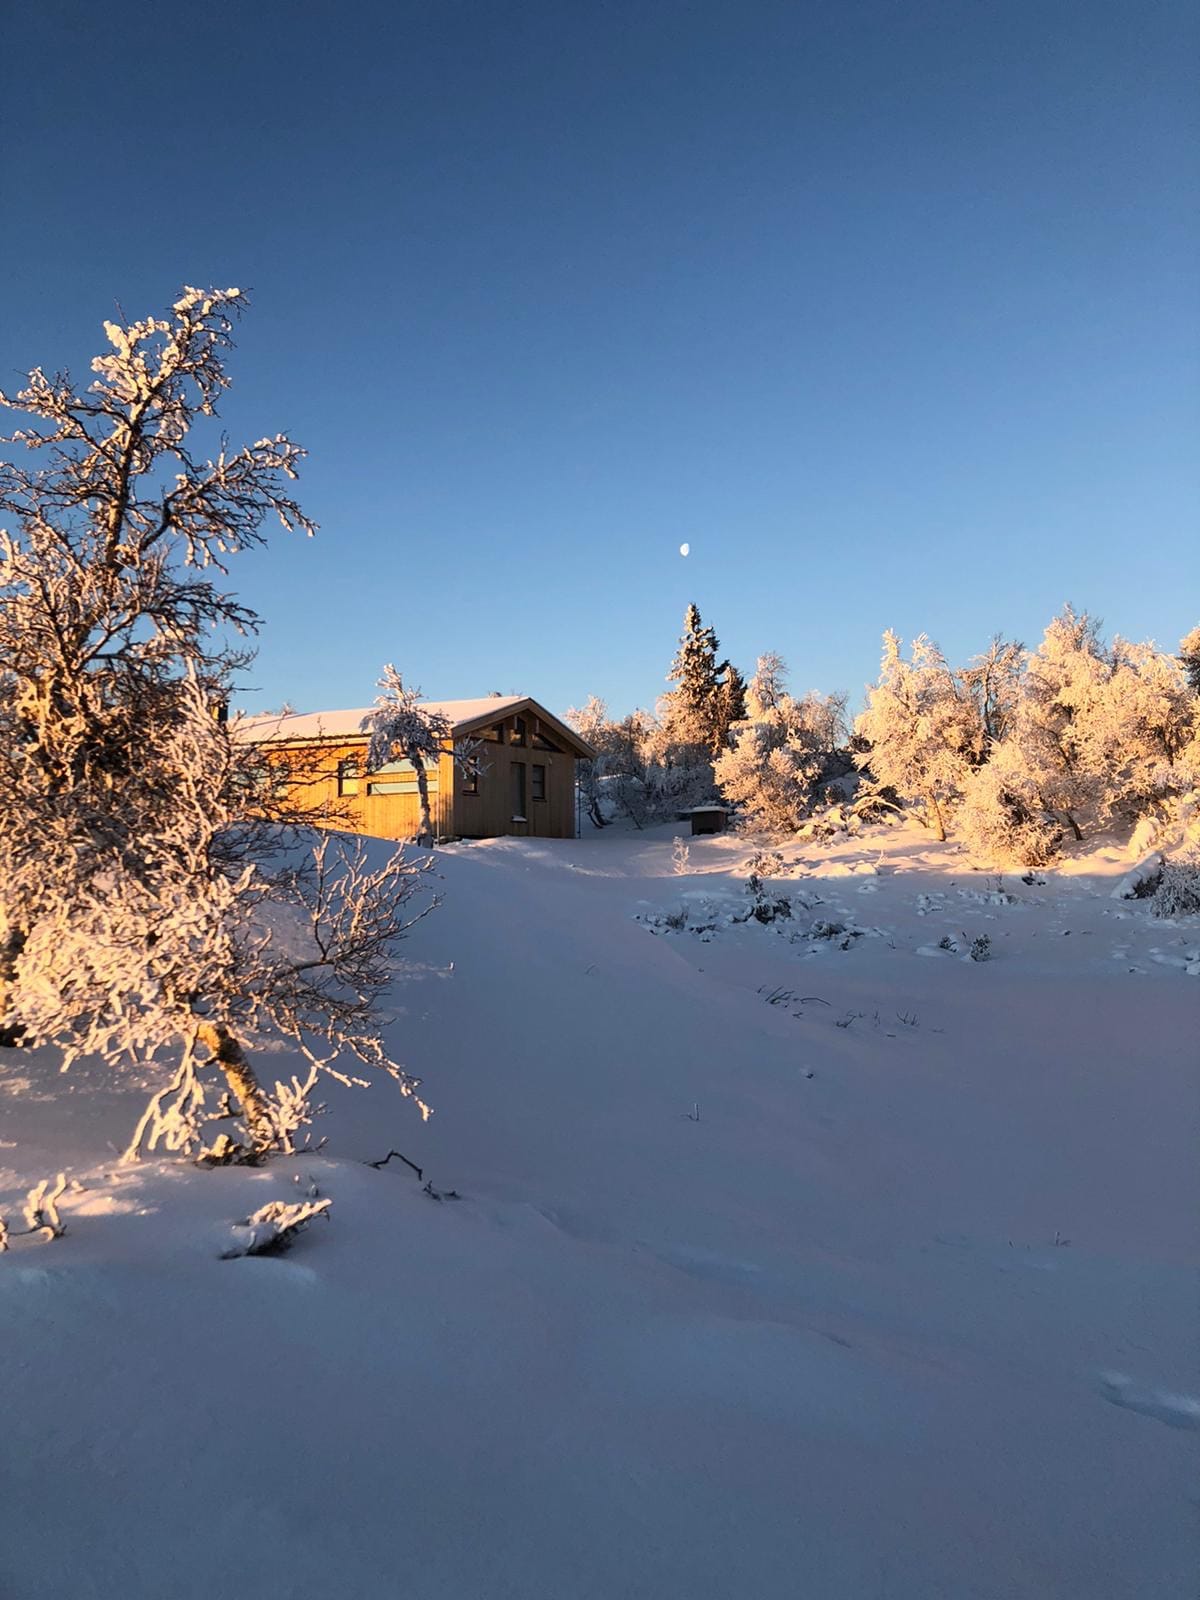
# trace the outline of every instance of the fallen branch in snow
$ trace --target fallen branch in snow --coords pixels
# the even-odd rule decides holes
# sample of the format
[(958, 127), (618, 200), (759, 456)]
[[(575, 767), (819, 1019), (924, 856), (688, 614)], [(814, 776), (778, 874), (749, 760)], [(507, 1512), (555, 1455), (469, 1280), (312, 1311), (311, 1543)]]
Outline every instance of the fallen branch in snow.
[(23, 1209), (26, 1228), (18, 1230), (11, 1229), (4, 1218), (0, 1216), (0, 1254), (10, 1249), (9, 1241), (16, 1237), (41, 1235), (45, 1241), (62, 1237), (66, 1230), (57, 1208), (57, 1203), (66, 1191), (67, 1183), (64, 1173), (60, 1172), (51, 1188), (51, 1179), (44, 1179), (28, 1191)]
[(327, 1215), (332, 1205), (330, 1197), (314, 1201), (308, 1200), (297, 1203), (270, 1201), (237, 1226), (249, 1230), (249, 1238), (221, 1253), (223, 1261), (253, 1255), (281, 1253), (289, 1249), (314, 1217)]
[(365, 1164), (377, 1170), (382, 1169), (393, 1157), (399, 1159), (411, 1168), (416, 1174), (419, 1181), (423, 1180), (423, 1169), (401, 1153), (392, 1148), (382, 1160), (365, 1162)]

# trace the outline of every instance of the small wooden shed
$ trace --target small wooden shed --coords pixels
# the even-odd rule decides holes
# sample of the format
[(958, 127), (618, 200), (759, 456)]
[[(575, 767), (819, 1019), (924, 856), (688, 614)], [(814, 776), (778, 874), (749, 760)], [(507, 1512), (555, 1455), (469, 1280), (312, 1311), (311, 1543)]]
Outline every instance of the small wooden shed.
[[(573, 837), (576, 831), (575, 763), (595, 756), (586, 741), (532, 698), (490, 696), (482, 699), (424, 703), (424, 709), (444, 715), (452, 728), (435, 770), (428, 769), (429, 801), (436, 837), (484, 838), (502, 836)], [(366, 770), (372, 708), (240, 719), (234, 726), (235, 736), (256, 743), (306, 811), (314, 811), (329, 827), (403, 841), (419, 831), (419, 800), (415, 770), (409, 761), (395, 761), (376, 771)], [(463, 763), (461, 751), (474, 746), (475, 761)]]

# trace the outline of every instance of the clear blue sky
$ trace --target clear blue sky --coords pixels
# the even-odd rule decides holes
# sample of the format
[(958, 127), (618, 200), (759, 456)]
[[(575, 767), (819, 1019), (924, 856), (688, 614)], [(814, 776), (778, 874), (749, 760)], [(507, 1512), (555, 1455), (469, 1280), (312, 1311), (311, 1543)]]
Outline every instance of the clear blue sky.
[(774, 647), (792, 663), (794, 686), (860, 689), (877, 667), (880, 631), (929, 632), (961, 659), (999, 629), (1033, 640), (1065, 598), (1102, 615), (1109, 629), (1171, 645), (1200, 617), (1197, 280), (1199, 11), (1191, 0), (826, 1), (462, 0), (175, 4), (44, 0), (7, 10), (0, 68), (3, 218), (0, 382), (36, 363), (83, 370), (115, 301), (136, 316), (167, 305), (182, 281), (252, 289), (223, 416), (235, 440), (284, 427), (311, 450), (302, 496), (323, 530), (309, 546), (281, 536), (235, 571), (241, 595), (269, 619), (254, 674), (263, 707), (288, 697), (304, 710), (365, 703), (387, 658), (437, 697), (522, 689), (560, 709), (596, 691), (620, 711), (658, 694), (688, 600), (695, 600), (739, 665)]

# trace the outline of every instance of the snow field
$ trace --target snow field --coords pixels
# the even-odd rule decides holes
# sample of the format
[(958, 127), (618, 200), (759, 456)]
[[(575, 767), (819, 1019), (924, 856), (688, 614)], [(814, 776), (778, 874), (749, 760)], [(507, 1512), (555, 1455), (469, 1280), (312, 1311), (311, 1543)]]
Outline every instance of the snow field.
[[(899, 827), (830, 849), (793, 845), (761, 893), (794, 897), (792, 917), (744, 921), (746, 840), (691, 840), (687, 876), (672, 868), (672, 828), (551, 842), (493, 841), (439, 852), (445, 903), (412, 937), (388, 1047), (423, 1079), (435, 1115), (425, 1126), (389, 1085), (329, 1095), (325, 1150), (264, 1167), (205, 1172), (171, 1161), (115, 1167), (147, 1086), (8, 1052), (0, 1060), (0, 1212), (12, 1215), (28, 1185), (60, 1167), (80, 1185), (61, 1204), (67, 1236), (45, 1247), (21, 1240), (0, 1261), (5, 1426), (0, 1461), (0, 1593), (7, 1598), (337, 1594), (351, 1600), (829, 1597), (1183, 1596), (1193, 1587), (1197, 1200), (1196, 984), (1188, 971), (1200, 934), (1109, 893), (1129, 863), (1108, 846), (1031, 882), (974, 873), (955, 849)], [(334, 1203), (286, 1256), (221, 1261), (241, 1218), (315, 1188)], [(421, 1167), (370, 1168), (392, 1147)], [(699, 913), (691, 926), (662, 926), (683, 904)], [(857, 935), (810, 936), (820, 920)], [(985, 934), (989, 959), (966, 953)]]

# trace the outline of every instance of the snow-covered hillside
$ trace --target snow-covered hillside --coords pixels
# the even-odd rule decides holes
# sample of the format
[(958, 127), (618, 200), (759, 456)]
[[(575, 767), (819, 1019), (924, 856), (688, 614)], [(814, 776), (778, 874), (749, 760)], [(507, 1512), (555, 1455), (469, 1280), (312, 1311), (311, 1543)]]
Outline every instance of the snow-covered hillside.
[[(955, 849), (898, 827), (832, 850), (793, 844), (763, 897), (788, 896), (791, 916), (746, 921), (746, 840), (692, 840), (686, 875), (674, 873), (669, 828), (550, 843), (498, 840), (439, 852), (445, 905), (414, 931), (391, 1044), (436, 1109), (424, 1126), (391, 1085), (331, 1096), (323, 1152), (254, 1169), (203, 1171), (171, 1161), (116, 1167), (146, 1088), (7, 1050), (0, 1055), (0, 1213), (13, 1214), (29, 1184), (63, 1167), (81, 1184), (62, 1204), (67, 1236), (46, 1246), (20, 1239), (0, 1261), (5, 1426), (0, 1454), (0, 1594), (7, 1600), (197, 1600), (223, 1594), (356, 1600), (731, 1600), (1184, 1596), (1194, 1589), (1199, 1095), (1196, 1080), (1200, 919), (1170, 924), (1110, 892), (1130, 862), (1108, 849), (1027, 882), (972, 873)], [(221, 1260), (239, 1218), (316, 1186), (334, 1205), (286, 1257)], [(372, 1166), (393, 1147), (421, 1168)]]

